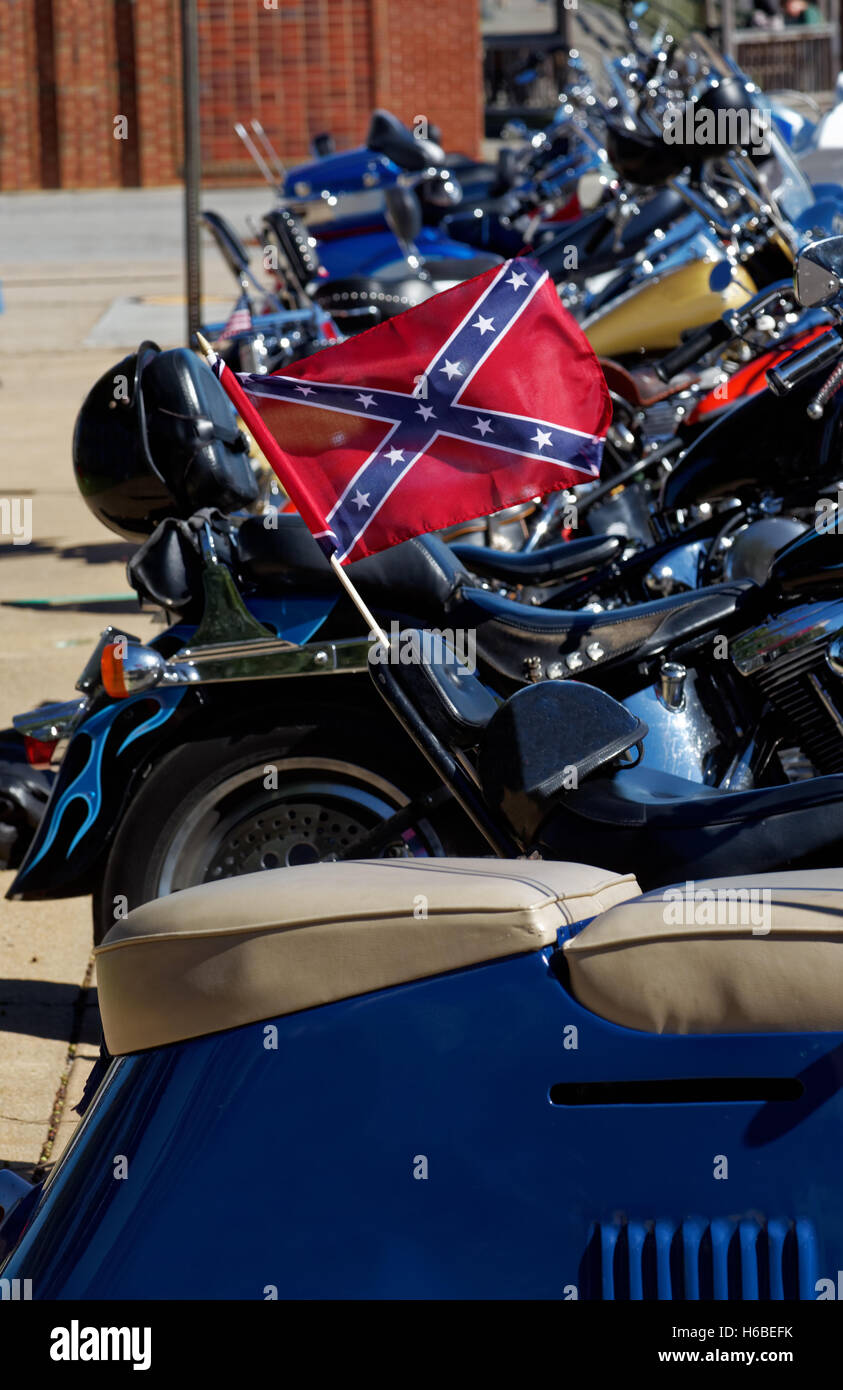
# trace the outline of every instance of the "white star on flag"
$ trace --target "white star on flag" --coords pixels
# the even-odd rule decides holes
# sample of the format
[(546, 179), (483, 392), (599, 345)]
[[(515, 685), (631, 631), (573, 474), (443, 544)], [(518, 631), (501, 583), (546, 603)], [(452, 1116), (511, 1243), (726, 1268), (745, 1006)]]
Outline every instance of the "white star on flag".
[(491, 423), (489, 419), (482, 419), (478, 417), (476, 422), (473, 427), (475, 429), (479, 431), (484, 438), (487, 433), (492, 432)]
[(432, 408), (428, 406), (420, 405), (414, 414), (421, 415), (425, 421), (431, 418), (435, 418), (434, 412)]
[(487, 332), (494, 332), (493, 322), (492, 318), (485, 318), (480, 314), (477, 321), (472, 326), (480, 331), (483, 336)]
[(313, 393), (313, 388), (307, 386), (301, 385), (297, 385), (295, 389), (301, 392), (305, 397)]
[(439, 370), (446, 373), (449, 380), (456, 376), (462, 376), (462, 370), (459, 363), (452, 363), (446, 359), (445, 365)]
[(510, 285), (516, 290), (528, 284), (526, 275), (522, 273), (518, 273), (513, 270), (512, 274), (505, 282)]
[(540, 449), (550, 444), (551, 440), (551, 433), (544, 431), (537, 427), (537, 431), (536, 435), (532, 436), (531, 440), (536, 443), (539, 449)]
[(359, 511), (370, 506), (369, 500), (369, 493), (361, 493), (359, 489), (355, 493), (353, 500)]
[(389, 459), (391, 464), (393, 465), (403, 462), (404, 458), (404, 454), (402, 450), (394, 448), (385, 454), (385, 457)]
[(364, 409), (368, 409), (368, 407), (374, 403), (374, 397), (370, 394), (361, 394), (356, 395), (356, 400), (360, 402), (363, 405)]

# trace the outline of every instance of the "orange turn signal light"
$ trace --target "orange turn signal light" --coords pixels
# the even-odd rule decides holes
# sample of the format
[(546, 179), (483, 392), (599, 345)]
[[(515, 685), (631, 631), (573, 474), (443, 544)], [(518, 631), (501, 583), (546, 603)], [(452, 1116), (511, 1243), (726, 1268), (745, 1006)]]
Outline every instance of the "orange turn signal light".
[(108, 695), (115, 699), (125, 698), (130, 693), (127, 687), (124, 674), (122, 649), (121, 644), (112, 643), (105, 646), (102, 651), (100, 666), (102, 683)]

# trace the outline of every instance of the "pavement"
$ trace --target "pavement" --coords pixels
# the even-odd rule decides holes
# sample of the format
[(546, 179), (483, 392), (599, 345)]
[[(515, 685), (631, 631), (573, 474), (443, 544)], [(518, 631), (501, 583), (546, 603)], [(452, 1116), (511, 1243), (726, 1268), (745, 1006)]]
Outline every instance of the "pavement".
[[(0, 728), (9, 725), (12, 715), (49, 700), (67, 699), (103, 626), (121, 620), (142, 638), (153, 634), (153, 619), (118, 597), (132, 598), (123, 567), (133, 547), (104, 529), (87, 508), (75, 485), (71, 463), (72, 426), (83, 398), (98, 377), (147, 336), (169, 347), (185, 341), (182, 254), (182, 207), (179, 189), (116, 192), (11, 194), (0, 195), (0, 273), (4, 310), (0, 317), (0, 437), (2, 452), (0, 498), (32, 500), (32, 541), (18, 546), (0, 533)], [(76, 1110), (98, 1052), (99, 1036), (89, 897), (29, 903), (10, 902), (0, 897), (0, 1163), (28, 1176), (50, 1169), (78, 1123)], [(267, 188), (208, 192), (204, 203), (231, 218), (241, 235), (248, 235), (247, 214), (259, 216), (270, 205)], [(206, 318), (234, 302), (236, 286), (209, 242), (202, 259)], [(5, 894), (14, 874), (0, 872), (0, 895)], [(53, 600), (47, 608), (32, 601)]]

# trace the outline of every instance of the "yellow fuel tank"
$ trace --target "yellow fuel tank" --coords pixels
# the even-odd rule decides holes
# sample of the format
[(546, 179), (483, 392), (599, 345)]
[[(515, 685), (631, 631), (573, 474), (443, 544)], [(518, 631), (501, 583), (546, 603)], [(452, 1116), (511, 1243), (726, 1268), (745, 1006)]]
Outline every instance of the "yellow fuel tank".
[(587, 319), (581, 326), (598, 356), (614, 357), (637, 352), (665, 352), (679, 344), (683, 331), (709, 324), (729, 309), (741, 307), (756, 291), (755, 284), (745, 267), (735, 266), (730, 284), (721, 292), (713, 291), (709, 284), (712, 268), (711, 262), (696, 260), (659, 275), (655, 274), (622, 298)]

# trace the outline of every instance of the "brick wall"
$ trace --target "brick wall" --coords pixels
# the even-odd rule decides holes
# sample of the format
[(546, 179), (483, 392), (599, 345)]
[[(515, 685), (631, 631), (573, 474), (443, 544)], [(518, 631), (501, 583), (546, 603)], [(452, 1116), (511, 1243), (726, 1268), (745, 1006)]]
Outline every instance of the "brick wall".
[[(478, 0), (428, 0), (423, 8), (403, 0), (237, 0), (198, 0), (203, 174), (205, 182), (255, 179), (254, 167), (232, 129), (234, 121), (258, 116), (286, 162), (307, 158), (311, 136), (331, 130), (342, 147), (360, 142), (373, 106), (385, 106), (407, 122), (422, 114), (441, 126), (446, 146), (476, 153), (482, 131), (481, 54)], [(167, 184), (179, 180), (181, 152), (179, 0), (0, 0), (0, 189)], [(128, 139), (114, 139), (115, 116), (126, 117)]]
[[(7, 0), (0, 7), (0, 188), (32, 189), (42, 186), (38, 65), (36, 30), (44, 5), (20, 0)], [(42, 12), (39, 23), (43, 29), (45, 19)], [(49, 120), (49, 112), (45, 109), (44, 120)]]
[(62, 187), (105, 187), (118, 182), (119, 143), (114, 137), (114, 117), (120, 113), (117, 97), (117, 70), (113, 26), (113, 5), (110, 0), (58, 0), (53, 10), (58, 137), (58, 160)]

